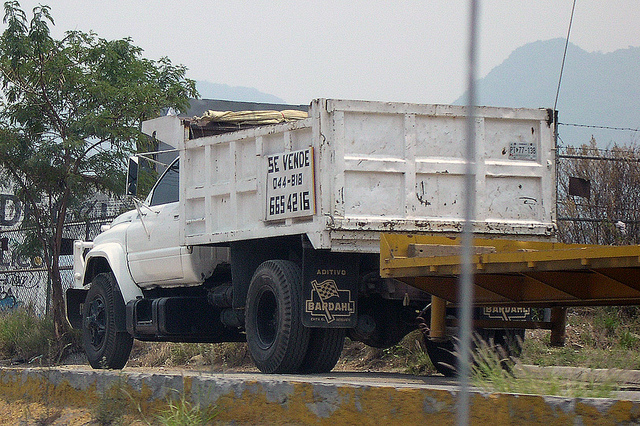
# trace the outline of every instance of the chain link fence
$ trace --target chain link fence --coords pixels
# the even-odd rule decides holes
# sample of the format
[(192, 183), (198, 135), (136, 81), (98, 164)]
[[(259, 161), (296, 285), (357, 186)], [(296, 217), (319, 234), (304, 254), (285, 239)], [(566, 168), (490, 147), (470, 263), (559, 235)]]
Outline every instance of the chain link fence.
[(607, 149), (601, 149), (592, 144), (579, 147), (562, 147), (558, 150), (557, 187), (557, 213), (558, 237), (561, 242), (571, 243), (613, 245), (640, 244), (640, 148), (634, 145)]
[[(0, 240), (2, 244), (2, 249), (0, 253), (0, 311), (15, 308), (21, 306), (28, 306), (40, 315), (48, 312), (51, 291), (49, 276), (42, 259), (38, 256), (27, 257), (19, 254), (18, 246), (24, 241), (26, 230), (22, 229), (0, 231)], [(71, 247), (74, 239), (91, 240), (99, 233), (101, 226), (112, 221), (114, 217), (104, 217), (65, 225), (64, 236), (65, 241), (63, 245)], [(60, 257), (60, 265), (63, 290), (69, 288), (73, 282), (73, 254), (66, 254)]]
[[(27, 212), (16, 197), (10, 194), (0, 194), (0, 311), (12, 309), (22, 306), (28, 306), (39, 315), (48, 314), (51, 294), (50, 281), (43, 259), (39, 256), (26, 256), (21, 253), (20, 248), (28, 231), (22, 225)], [(109, 198), (103, 195), (97, 195), (92, 199), (87, 201), (79, 209), (77, 215), (86, 218), (85, 220), (74, 220), (65, 225), (63, 236), (63, 254), (60, 258), (61, 276), (64, 291), (73, 283), (73, 260), (72, 249), (74, 240), (92, 240), (100, 231), (101, 226), (110, 223), (120, 212), (129, 209), (124, 200)]]

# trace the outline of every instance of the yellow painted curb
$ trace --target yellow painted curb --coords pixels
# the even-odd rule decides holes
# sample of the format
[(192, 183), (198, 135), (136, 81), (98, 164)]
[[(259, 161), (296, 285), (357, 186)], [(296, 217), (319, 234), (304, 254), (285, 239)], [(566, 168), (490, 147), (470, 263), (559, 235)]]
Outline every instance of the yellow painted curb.
[[(272, 376), (253, 373), (148, 373), (137, 371), (106, 371), (61, 367), (57, 368), (0, 368), (0, 397), (7, 400), (39, 401), (57, 406), (80, 407), (91, 407), (102, 399), (119, 392), (124, 393), (131, 402), (131, 410), (150, 415), (167, 404), (169, 400), (184, 396), (190, 401), (204, 406), (216, 406), (217, 421), (244, 424), (377, 425), (382, 424), (424, 425), (429, 421), (439, 425), (455, 424), (457, 387), (432, 386), (422, 383), (397, 383), (381, 384), (339, 376), (327, 378), (312, 376)], [(470, 416), (473, 424), (612, 424), (630, 424), (640, 422), (640, 401), (630, 401), (590, 398), (573, 398), (473, 392), (471, 398)]]

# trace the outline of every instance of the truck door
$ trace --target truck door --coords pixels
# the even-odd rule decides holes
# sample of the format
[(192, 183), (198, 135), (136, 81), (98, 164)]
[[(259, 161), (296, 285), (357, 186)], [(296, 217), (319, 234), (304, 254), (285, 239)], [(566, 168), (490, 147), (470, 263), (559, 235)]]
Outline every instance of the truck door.
[(168, 168), (155, 185), (149, 198), (149, 205), (140, 208), (138, 217), (132, 222), (127, 231), (126, 240), (128, 261), (131, 274), (135, 282), (142, 286), (158, 283), (168, 284), (173, 283), (180, 284), (184, 278), (182, 259), (187, 253), (187, 248), (179, 245), (180, 222), (179, 217), (179, 163), (177, 159)]

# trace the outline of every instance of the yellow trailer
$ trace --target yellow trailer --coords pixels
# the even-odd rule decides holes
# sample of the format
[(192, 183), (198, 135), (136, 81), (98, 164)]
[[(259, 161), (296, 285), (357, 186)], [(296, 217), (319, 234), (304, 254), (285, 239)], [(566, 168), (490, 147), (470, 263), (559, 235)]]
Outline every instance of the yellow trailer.
[[(551, 319), (543, 321), (474, 320), (474, 328), (536, 328), (551, 329), (551, 344), (563, 345), (567, 306), (640, 305), (640, 246), (606, 246), (498, 239), (474, 239), (473, 271), (474, 306), (487, 307), (551, 307)], [(432, 302), (430, 307), (429, 340), (434, 341), (446, 339), (446, 326), (456, 326), (456, 319), (446, 319), (446, 307), (455, 307), (459, 300), (458, 289), (461, 266), (460, 239), (441, 236), (395, 234), (387, 233), (380, 236), (380, 273), (383, 278), (394, 278), (431, 294)]]
[[(640, 304), (640, 246), (607, 246), (507, 240), (501, 239), (475, 239), (473, 260), (475, 276), (474, 282), (475, 302), (478, 306), (542, 306), (629, 305)], [(420, 235), (382, 234), (380, 245), (380, 271), (382, 277), (396, 278), (431, 294), (455, 303), (457, 299), (458, 276), (460, 272), (460, 238)]]

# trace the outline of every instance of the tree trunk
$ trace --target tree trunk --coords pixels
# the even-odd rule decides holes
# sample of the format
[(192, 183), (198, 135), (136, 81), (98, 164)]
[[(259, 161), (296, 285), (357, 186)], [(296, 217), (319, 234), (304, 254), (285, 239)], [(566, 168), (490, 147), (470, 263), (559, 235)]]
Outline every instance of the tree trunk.
[(60, 273), (59, 261), (67, 209), (67, 205), (70, 195), (70, 187), (65, 184), (65, 189), (57, 207), (57, 215), (55, 218), (55, 232), (52, 243), (51, 251), (52, 253), (50, 270), (52, 291), (51, 304), (56, 338), (60, 339), (64, 335), (70, 330), (66, 317), (64, 295), (62, 287), (62, 281)]
[(50, 273), (52, 294), (51, 295), (51, 309), (54, 325), (55, 335), (57, 339), (61, 339), (70, 329), (66, 317), (64, 297), (59, 267), (59, 262), (57, 258), (53, 258)]

